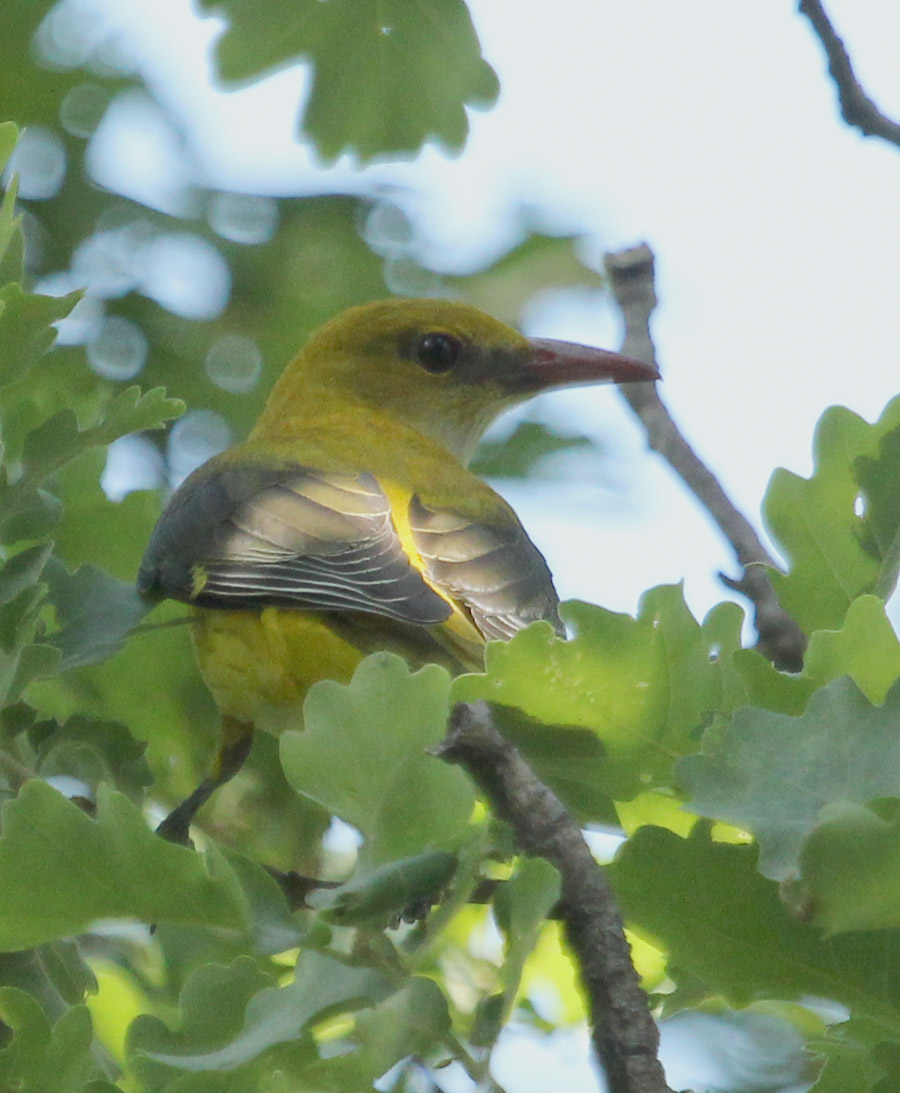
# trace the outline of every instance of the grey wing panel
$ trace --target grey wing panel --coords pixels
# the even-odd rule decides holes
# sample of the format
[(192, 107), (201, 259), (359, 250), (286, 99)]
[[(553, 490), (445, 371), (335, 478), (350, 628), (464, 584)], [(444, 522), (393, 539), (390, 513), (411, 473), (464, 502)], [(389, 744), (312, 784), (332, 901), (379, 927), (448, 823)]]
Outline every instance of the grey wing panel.
[(167, 596), (204, 606), (234, 609), (277, 606), (325, 610), (363, 611), (421, 624), (439, 623), (450, 615), (450, 607), (426, 582), (407, 558), (393, 524), (388, 500), (373, 475), (333, 475), (304, 467), (263, 468), (227, 466), (202, 469), (178, 490), (156, 527), (139, 574), (139, 587), (147, 595)]
[(501, 528), (475, 523), (451, 511), (430, 509), (414, 496), (409, 513), (413, 541), (422, 558), (428, 580), (467, 608), (476, 626), (485, 639), (506, 639), (532, 622), (541, 619), (552, 623), (560, 635), (565, 635), (558, 614), (558, 599), (545, 560), (520, 526)]

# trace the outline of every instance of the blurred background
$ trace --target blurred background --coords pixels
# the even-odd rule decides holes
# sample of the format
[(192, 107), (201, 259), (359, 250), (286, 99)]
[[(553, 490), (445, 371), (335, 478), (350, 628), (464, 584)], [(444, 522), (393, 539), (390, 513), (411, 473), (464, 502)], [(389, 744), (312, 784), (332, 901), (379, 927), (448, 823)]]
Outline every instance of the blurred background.
[[(124, 506), (113, 519), (99, 492), (71, 491), (83, 510), (62, 528), (59, 549), (71, 566), (88, 560), (131, 580), (164, 490), (217, 450), (246, 434), (278, 372), (316, 326), (347, 306), (388, 295), (451, 295), (474, 303), (534, 334), (616, 347), (620, 323), (600, 275), (603, 253), (646, 239), (657, 253), (658, 308), (653, 327), (668, 403), (678, 423), (754, 523), (769, 476), (778, 464), (808, 475), (814, 424), (827, 405), (843, 403), (872, 421), (898, 389), (896, 348), (884, 332), (897, 304), (898, 152), (841, 124), (819, 44), (792, 6), (768, 2), (632, 0), (471, 0), (469, 7), (484, 57), (500, 81), (496, 105), (468, 111), (449, 136), (404, 156), (328, 140), (327, 123), (311, 141), (310, 68), (257, 54), (252, 11), (231, 35), (216, 4), (169, 0), (14, 0), (1, 14), (0, 116), (27, 127), (14, 159), (25, 217), (30, 273), (40, 292), (86, 294), (58, 334), (63, 348), (47, 366), (72, 373), (84, 363), (109, 384), (165, 385), (189, 410), (168, 434), (129, 436), (114, 445), (105, 463), (83, 459), (70, 475), (101, 478), (104, 493)], [(555, 393), (519, 410), (491, 433), (479, 466), (512, 502), (555, 573), (560, 593), (632, 613), (646, 587), (684, 580), (688, 602), (699, 617), (726, 594), (715, 574), (737, 569), (710, 521), (660, 460), (646, 452), (642, 430), (613, 389)], [(103, 715), (103, 680), (133, 673), (131, 725), (158, 742), (155, 764), (169, 763), (173, 794), (194, 782), (193, 741), (160, 731), (168, 701), (194, 712), (201, 735), (214, 725), (208, 701), (193, 676), (162, 701), (150, 684), (168, 669), (148, 639), (139, 654), (146, 690), (127, 655), (97, 669), (78, 700)], [(866, 88), (886, 113), (900, 114), (896, 56), (900, 10), (871, 0), (832, 0), (829, 9)], [(777, 1088), (794, 1072), (747, 1074), (741, 1089)], [(479, 69), (475, 98), (489, 104), (496, 89), (489, 69)], [(536, 1090), (546, 1081), (536, 1061), (528, 1067)], [(449, 77), (458, 61), (450, 43), (443, 61)], [(584, 1067), (584, 1043), (572, 1051)]]

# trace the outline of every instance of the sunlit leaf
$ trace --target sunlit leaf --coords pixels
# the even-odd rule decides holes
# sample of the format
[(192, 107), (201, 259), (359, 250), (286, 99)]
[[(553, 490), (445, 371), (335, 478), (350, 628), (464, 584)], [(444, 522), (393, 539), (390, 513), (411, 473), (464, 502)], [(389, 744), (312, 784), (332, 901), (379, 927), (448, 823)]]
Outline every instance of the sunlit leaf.
[(448, 714), (449, 677), (443, 669), (432, 665), (412, 675), (401, 658), (390, 654), (374, 654), (361, 663), (348, 687), (329, 681), (317, 683), (310, 691), (304, 707), (305, 732), (286, 732), (281, 739), (281, 753), (286, 775), (294, 787), (360, 830), (365, 837), (368, 863), (376, 864), (417, 854), (427, 849), (452, 849), (471, 814), (474, 801), (472, 789), (462, 772), (427, 754), (427, 750), (442, 739)]
[[(851, 602), (862, 593), (870, 591), (878, 579), (883, 561), (861, 506), (861, 487), (857, 477), (859, 467), (864, 467), (870, 486), (877, 475), (872, 460), (876, 459), (882, 437), (897, 426), (900, 415), (900, 400), (892, 401), (877, 422), (871, 425), (844, 407), (833, 407), (821, 417), (814, 439), (814, 473), (808, 480), (782, 469), (773, 474), (764, 502), (764, 516), (790, 562), (788, 574), (773, 573), (773, 581), (782, 604), (807, 632), (839, 628)], [(884, 457), (891, 462), (890, 452)]]
[[(453, 682), (453, 700), (472, 701), (480, 699), (520, 708), (541, 722), (592, 729), (604, 746), (605, 762), (598, 765), (597, 791), (624, 800), (656, 784), (669, 784), (672, 756), (698, 748), (705, 724), (722, 702), (720, 667), (710, 659), (710, 642), (690, 613), (677, 586), (655, 588), (644, 595), (637, 619), (578, 602), (563, 605), (563, 618), (575, 629), (575, 637), (567, 642), (557, 637), (548, 624), (536, 623), (507, 642), (490, 643), (486, 650), (486, 675), (463, 676)], [(573, 769), (573, 779), (584, 775)]]

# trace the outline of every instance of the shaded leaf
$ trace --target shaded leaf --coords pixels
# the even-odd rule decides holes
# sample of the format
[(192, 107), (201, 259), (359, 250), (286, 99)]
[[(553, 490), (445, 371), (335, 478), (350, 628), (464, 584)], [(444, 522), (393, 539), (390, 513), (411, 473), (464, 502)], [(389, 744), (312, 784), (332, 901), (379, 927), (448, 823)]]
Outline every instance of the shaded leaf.
[(42, 781), (28, 781), (16, 799), (4, 805), (0, 853), (0, 949), (17, 949), (82, 932), (97, 918), (132, 917), (148, 922), (168, 921), (245, 929), (248, 912), (234, 874), (211, 875), (199, 854), (165, 842), (148, 828), (140, 812), (123, 796), (100, 786), (96, 819), (89, 818), (81, 809)]
[(48, 639), (61, 655), (59, 670), (97, 663), (110, 657), (121, 648), (127, 635), (139, 624), (152, 606), (140, 597), (134, 584), (117, 580), (91, 564), (83, 566), (71, 575), (58, 559), (52, 559), (44, 572), (49, 588), (48, 598), (55, 608), (58, 628)]
[(456, 867), (456, 857), (445, 851), (432, 851), (417, 856), (390, 862), (373, 870), (358, 873), (340, 887), (315, 891), (306, 901), (318, 910), (326, 920), (341, 924), (367, 923), (371, 925), (388, 926), (395, 917), (406, 914), (416, 914), (438, 900), (441, 892), (451, 879)]
[(38, 1004), (30, 995), (10, 987), (2, 987), (0, 991), (0, 1019), (13, 1030), (13, 1039), (0, 1053), (0, 1071), (4, 1088), (19, 1093), (81, 1093), (97, 1074), (97, 1068), (91, 1053), (92, 1025), (86, 1006), (75, 1006), (65, 1012), (52, 1026)]
[(390, 994), (392, 989), (386, 979), (373, 969), (347, 964), (318, 952), (306, 951), (299, 958), (294, 981), (285, 987), (268, 987), (253, 995), (247, 1006), (242, 1028), (225, 1046), (202, 1052), (178, 1052), (150, 1049), (142, 1042), (139, 1048), (152, 1059), (174, 1068), (196, 1071), (230, 1070), (254, 1058), (272, 1046), (297, 1039), (306, 1026), (334, 1013), (356, 1010)]
[(712, 842), (704, 825), (698, 825), (686, 840), (662, 828), (643, 827), (623, 847), (607, 870), (628, 925), (667, 951), (670, 969), (677, 979), (678, 969), (690, 969), (690, 977), (706, 996), (720, 994), (737, 1007), (761, 997), (789, 999), (812, 995), (850, 1006), (858, 1016), (868, 1016), (889, 1029), (900, 1029), (900, 930), (838, 935), (830, 939), (791, 917), (779, 898), (778, 886), (756, 871), (756, 847)]
[(62, 297), (52, 297), (25, 293), (18, 284), (12, 283), (0, 288), (0, 387), (19, 379), (52, 347), (57, 335), (51, 324), (63, 318), (71, 311), (81, 294), (72, 293)]
[[(824, 1066), (810, 1093), (869, 1093), (887, 1076), (887, 1071), (876, 1056), (877, 1049), (884, 1042), (885, 1028), (875, 1022), (852, 1019), (828, 1030), (828, 1036), (811, 1042), (809, 1046), (813, 1054), (824, 1060)], [(893, 1078), (900, 1081), (900, 1070), (894, 1070)]]
[(143, 394), (138, 386), (132, 386), (125, 389), (103, 407), (102, 421), (85, 429), (80, 429), (76, 415), (70, 408), (63, 409), (45, 421), (26, 436), (23, 457), (26, 481), (30, 485), (36, 484), (84, 450), (94, 446), (104, 446), (129, 433), (158, 427), (183, 413), (184, 405), (179, 400), (167, 398), (165, 389), (158, 387)]
[(900, 734), (896, 733), (900, 710), (900, 685), (894, 685), (881, 707), (870, 704), (851, 680), (842, 677), (814, 694), (804, 715), (793, 717), (753, 708), (740, 709), (723, 735), (720, 749), (713, 754), (690, 756), (678, 762), (677, 777), (690, 794), (689, 809), (698, 814), (726, 821), (753, 833), (760, 845), (760, 869), (766, 876), (780, 880), (797, 872), (802, 843), (820, 823), (824, 806), (849, 801), (863, 805), (877, 797), (900, 796)]
[(485, 441), (479, 447), (478, 454), (472, 465), (473, 471), (479, 475), (491, 477), (525, 477), (533, 473), (537, 464), (545, 457), (563, 451), (599, 451), (593, 441), (584, 436), (562, 436), (541, 423), (530, 421), (525, 421), (518, 424), (511, 435), (499, 441)]
[(140, 799), (143, 789), (152, 783), (153, 777), (144, 757), (146, 745), (135, 740), (126, 727), (120, 723), (103, 721), (77, 714), (62, 724), (49, 720), (38, 722), (28, 733), (28, 740), (35, 751), (38, 762), (37, 769), (44, 779), (63, 774), (81, 779), (94, 793), (102, 782), (106, 782), (136, 801)]
[(591, 729), (544, 723), (532, 718), (517, 708), (489, 703), (493, 721), (501, 733), (525, 758), (540, 778), (583, 823), (617, 823), (616, 812), (607, 794), (602, 791), (606, 772), (606, 753), (602, 742)]
[(806, 917), (829, 932), (882, 928), (900, 926), (900, 800), (889, 801), (886, 817), (872, 808), (847, 802), (829, 804), (820, 813), (818, 826), (810, 833), (803, 845), (800, 858), (800, 878), (789, 883), (786, 896), (789, 903), (796, 904)]

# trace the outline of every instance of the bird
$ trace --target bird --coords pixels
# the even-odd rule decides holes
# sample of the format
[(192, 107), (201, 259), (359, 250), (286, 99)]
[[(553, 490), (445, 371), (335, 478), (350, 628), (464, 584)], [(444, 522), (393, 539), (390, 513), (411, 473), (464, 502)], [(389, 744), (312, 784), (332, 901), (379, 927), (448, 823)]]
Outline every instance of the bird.
[(347, 683), (365, 655), (386, 650), (400, 654), (412, 668), (437, 662), (454, 674), (482, 669), (485, 642), (508, 639), (535, 620), (545, 620), (564, 636), (551, 572), (508, 502), (468, 468), (482, 433), (502, 411), (551, 388), (595, 383), (651, 381), (659, 377), (652, 367), (614, 352), (555, 340), (531, 338), (469, 304), (446, 299), (394, 299), (352, 307), (318, 329), (280, 375), (248, 439), (206, 461), (174, 491), (152, 532), (136, 579), (139, 593), (152, 604), (167, 597), (191, 605), (192, 639), (198, 668), (222, 716), (219, 742), (210, 773), (157, 829), (171, 841), (190, 844), (189, 830), (199, 809), (244, 763), (257, 727), (276, 733), (302, 725), (302, 702), (311, 685), (324, 678)]

